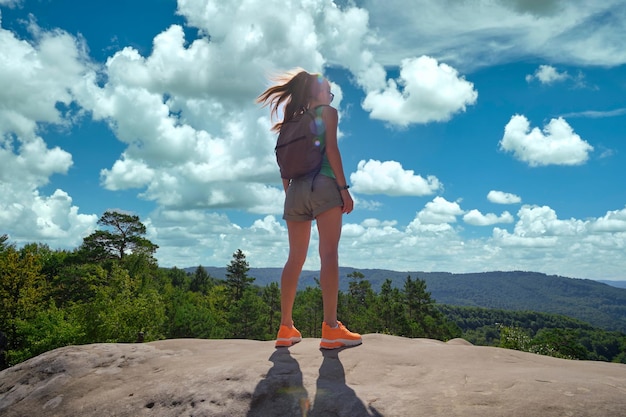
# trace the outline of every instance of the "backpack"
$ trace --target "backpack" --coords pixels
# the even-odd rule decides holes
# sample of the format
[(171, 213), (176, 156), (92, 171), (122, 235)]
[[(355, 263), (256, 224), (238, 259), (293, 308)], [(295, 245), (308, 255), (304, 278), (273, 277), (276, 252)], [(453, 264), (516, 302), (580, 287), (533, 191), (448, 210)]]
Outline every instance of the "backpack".
[(282, 124), (275, 149), (276, 158), (280, 169), (280, 174), (283, 179), (294, 179), (311, 176), (315, 176), (320, 172), (326, 147), (321, 146), (321, 137), (324, 133), (324, 127), (319, 128), (316, 122), (316, 114), (317, 112), (321, 119), (321, 106), (316, 108), (316, 112), (308, 110), (290, 120)]

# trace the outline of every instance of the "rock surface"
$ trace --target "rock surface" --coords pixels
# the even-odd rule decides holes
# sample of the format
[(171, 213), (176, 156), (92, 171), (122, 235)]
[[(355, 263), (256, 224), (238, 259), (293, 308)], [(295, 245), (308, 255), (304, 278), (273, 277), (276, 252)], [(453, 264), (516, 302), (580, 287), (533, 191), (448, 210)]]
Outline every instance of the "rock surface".
[(334, 351), (319, 351), (317, 339), (306, 339), (293, 347), (275, 349), (272, 341), (179, 339), (140, 344), (98, 344), (60, 348), (0, 372), (0, 415), (7, 417), (28, 416), (126, 416), (130, 417), (151, 416), (272, 416), (442, 416), (485, 417), (494, 416), (545, 417), (584, 416), (613, 417), (626, 416), (626, 365), (597, 362), (564, 360), (498, 348), (473, 346), (458, 338), (447, 343), (426, 339), (412, 339), (368, 333), (362, 346)]

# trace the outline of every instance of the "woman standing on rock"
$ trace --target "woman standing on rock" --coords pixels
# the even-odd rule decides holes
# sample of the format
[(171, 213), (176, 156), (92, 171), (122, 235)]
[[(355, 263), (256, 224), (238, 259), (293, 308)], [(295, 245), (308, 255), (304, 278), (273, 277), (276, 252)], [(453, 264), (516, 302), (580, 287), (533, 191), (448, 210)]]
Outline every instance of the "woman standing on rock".
[(289, 243), (289, 255), (281, 276), (281, 323), (276, 342), (276, 347), (289, 347), (301, 340), (301, 334), (293, 324), (292, 313), (298, 282), (308, 251), (312, 221), (316, 220), (319, 237), (319, 252), (321, 264), (320, 279), (323, 301), (323, 318), (320, 348), (329, 349), (362, 344), (361, 336), (348, 330), (337, 318), (339, 281), (338, 248), (342, 224), (342, 215), (353, 210), (353, 200), (348, 190), (337, 140), (338, 115), (336, 109), (330, 106), (333, 97), (328, 80), (320, 75), (300, 70), (285, 74), (277, 78), (278, 85), (268, 88), (258, 97), (257, 102), (270, 106), (272, 115), (277, 115), (280, 105), (284, 114), (283, 121), (275, 124), (271, 129), (279, 133), (284, 124), (304, 116), (308, 112), (314, 112), (320, 148), (323, 156), (321, 169), (314, 174), (296, 178), (283, 178), (283, 185), (286, 193), (283, 218), (287, 224)]

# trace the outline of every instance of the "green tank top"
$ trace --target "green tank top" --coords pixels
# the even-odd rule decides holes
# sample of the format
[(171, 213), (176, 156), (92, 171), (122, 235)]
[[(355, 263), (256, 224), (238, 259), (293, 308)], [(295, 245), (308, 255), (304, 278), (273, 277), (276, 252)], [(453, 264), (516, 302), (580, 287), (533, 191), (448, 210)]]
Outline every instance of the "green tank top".
[[(324, 152), (322, 164), (321, 168), (320, 173), (321, 174), (334, 179), (336, 178), (334, 173), (328, 160), (326, 152)], [(319, 124), (321, 125), (321, 115), (323, 110), (322, 107), (324, 106), (318, 106), (315, 110), (316, 116), (319, 120)], [(320, 142), (321, 146), (325, 147), (326, 143), (326, 132), (324, 128), (324, 134), (320, 136)], [(318, 120), (315, 121), (318, 123)]]

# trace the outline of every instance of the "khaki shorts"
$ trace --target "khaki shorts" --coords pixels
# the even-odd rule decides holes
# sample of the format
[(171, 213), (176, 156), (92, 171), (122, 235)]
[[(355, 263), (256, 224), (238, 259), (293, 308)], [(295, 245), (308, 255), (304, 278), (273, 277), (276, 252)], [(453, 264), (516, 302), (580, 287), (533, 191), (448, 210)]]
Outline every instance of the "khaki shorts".
[(320, 214), (332, 208), (339, 206), (343, 207), (343, 201), (335, 179), (319, 173), (314, 179), (313, 184), (311, 178), (292, 180), (287, 190), (285, 199), (283, 219), (290, 221), (309, 221), (314, 219)]

